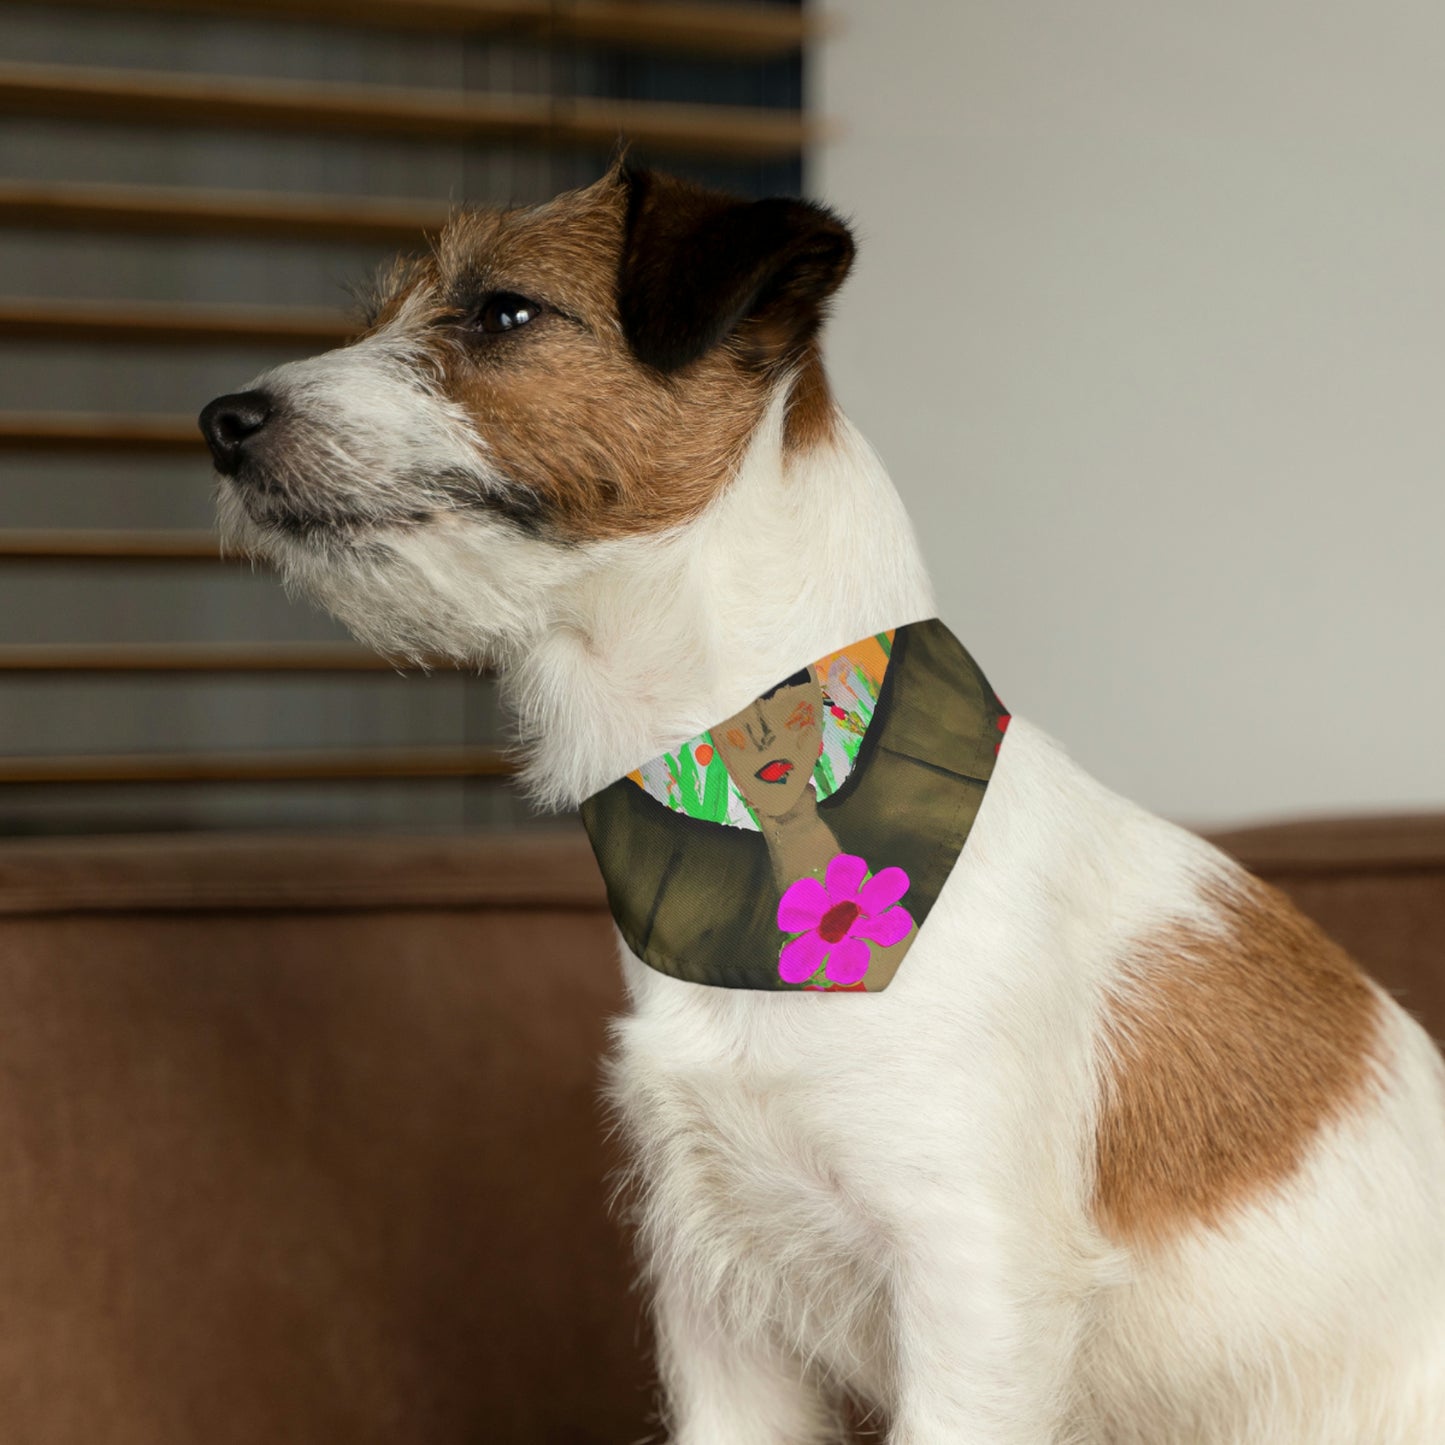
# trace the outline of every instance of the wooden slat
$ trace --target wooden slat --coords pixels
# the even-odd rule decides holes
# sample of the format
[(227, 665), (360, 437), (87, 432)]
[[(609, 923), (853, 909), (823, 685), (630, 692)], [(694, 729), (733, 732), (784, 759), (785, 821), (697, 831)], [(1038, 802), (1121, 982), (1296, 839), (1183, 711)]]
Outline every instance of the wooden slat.
[(333, 781), (396, 779), (452, 779), (508, 776), (516, 768), (499, 750), (476, 747), (417, 748), (164, 754), (96, 754), (0, 757), (0, 784), (80, 784)]
[(10, 181), (0, 181), (0, 225), (117, 233), (244, 236), (284, 241), (331, 240), (394, 246), (411, 246), (444, 227), (450, 211), (445, 206), (416, 202), (354, 198), (327, 200), (265, 192)]
[(759, 58), (797, 53), (805, 43), (826, 34), (825, 26), (794, 7), (683, 3), (641, 5), (633, 0), (557, 0), (534, 0), (528, 10), (555, 12), (550, 22), (557, 37), (584, 43)]
[[(208, 531), (0, 530), (0, 561), (91, 561), (216, 562), (222, 560), (217, 537)], [(240, 557), (231, 560), (248, 561)]]
[(462, 143), (494, 142), (610, 150), (624, 137), (654, 152), (758, 160), (795, 157), (821, 132), (799, 113), (769, 109), (521, 95), (499, 96), (428, 89), (267, 80), (132, 70), (9, 63), (0, 65), (0, 113), (186, 127), (354, 134), (384, 134), (413, 139)]
[(22, 450), (46, 452), (167, 453), (204, 454), (204, 443), (195, 417), (183, 416), (76, 413), (0, 413), (0, 450)]
[(575, 820), (528, 832), (406, 833), (391, 831), (225, 832), (0, 838), (0, 918), (95, 912), (120, 913), (216, 910), (254, 912), (419, 908), (485, 908), (607, 911), (606, 893), (586, 835)]
[(182, 674), (249, 673), (371, 673), (404, 671), (408, 665), (392, 661), (360, 647), (329, 643), (155, 644), (24, 644), (0, 645), (0, 673), (55, 675), (138, 673)]
[(255, 307), (17, 298), (0, 298), (0, 338), (48, 341), (315, 348), (335, 346), (357, 332), (355, 322), (343, 312), (313, 308), (268, 309)]
[(575, 42), (712, 55), (762, 57), (793, 54), (822, 28), (793, 7), (647, 0), (55, 0), (79, 8), (146, 9), (321, 22), (361, 27), (481, 35), (503, 35), (520, 39)]

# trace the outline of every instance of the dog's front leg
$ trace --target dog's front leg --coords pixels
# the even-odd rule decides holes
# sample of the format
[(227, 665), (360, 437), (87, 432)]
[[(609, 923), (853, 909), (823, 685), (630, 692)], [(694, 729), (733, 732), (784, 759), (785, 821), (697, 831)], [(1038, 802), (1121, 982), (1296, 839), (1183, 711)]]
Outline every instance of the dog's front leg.
[(1070, 1411), (1080, 1309), (1056, 1278), (1045, 1278), (1049, 1247), (1042, 1239), (1018, 1240), (1010, 1251), (996, 1237), (982, 1250), (976, 1221), (952, 1219), (945, 1230), (918, 1231), (897, 1267), (895, 1302), (896, 1377), (889, 1445), (1085, 1445), (1090, 1437)]
[(659, 1365), (671, 1445), (834, 1445), (842, 1433), (837, 1414), (806, 1376), (801, 1363), (763, 1340), (720, 1322), (716, 1311), (694, 1298), (681, 1281), (661, 1280), (654, 1299)]

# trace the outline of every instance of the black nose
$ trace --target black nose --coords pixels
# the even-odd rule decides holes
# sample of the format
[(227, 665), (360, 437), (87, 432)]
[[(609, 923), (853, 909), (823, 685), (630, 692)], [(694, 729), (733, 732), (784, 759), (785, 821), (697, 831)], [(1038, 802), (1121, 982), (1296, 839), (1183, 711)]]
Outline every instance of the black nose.
[(200, 413), (199, 425), (214, 459), (217, 470), (226, 475), (233, 475), (240, 468), (246, 443), (265, 426), (272, 413), (272, 398), (260, 390), (224, 395), (210, 402)]

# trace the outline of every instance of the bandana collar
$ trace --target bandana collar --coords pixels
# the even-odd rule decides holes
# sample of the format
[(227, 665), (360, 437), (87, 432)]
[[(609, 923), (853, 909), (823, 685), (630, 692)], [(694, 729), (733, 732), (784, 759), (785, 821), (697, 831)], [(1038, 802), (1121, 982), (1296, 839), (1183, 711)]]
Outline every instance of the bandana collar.
[(611, 912), (628, 946), (653, 969), (690, 982), (723, 987), (792, 991), (859, 992), (885, 989), (921, 931), (976, 819), (1009, 717), (970, 655), (942, 623), (935, 618), (864, 638), (801, 668), (734, 715), (585, 799), (580, 811), (606, 883)]

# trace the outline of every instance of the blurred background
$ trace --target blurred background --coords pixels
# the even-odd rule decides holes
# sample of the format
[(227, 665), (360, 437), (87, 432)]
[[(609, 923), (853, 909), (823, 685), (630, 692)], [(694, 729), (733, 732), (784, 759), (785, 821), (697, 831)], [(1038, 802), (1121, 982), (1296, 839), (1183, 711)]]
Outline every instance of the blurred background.
[(839, 32), (817, 48), (809, 94), (842, 134), (809, 152), (809, 186), (855, 217), (863, 248), (829, 334), (829, 364), (844, 406), (883, 453), (919, 527), (949, 620), (1014, 709), (1052, 732), (1102, 781), (1175, 820), (1210, 826), (1323, 813), (1433, 809), (1445, 802), (1445, 670), (1438, 661), (1445, 608), (1445, 87), (1445, 19), (1433, 6), (1226, 0), (1217, 4), (886, 4), (832, 0)]
[(620, 1160), (597, 1104), (608, 1018), (624, 1006), (609, 912), (575, 819), (535, 817), (510, 783), (505, 728), (489, 678), (393, 672), (266, 574), (218, 557), (198, 409), (273, 364), (341, 343), (356, 322), (350, 296), (386, 257), (424, 245), (455, 203), (529, 203), (597, 177), (621, 134), (641, 159), (744, 194), (807, 193), (846, 213), (862, 248), (826, 338), (836, 393), (882, 454), (913, 514), (949, 622), (1013, 710), (1046, 727), (1108, 785), (1215, 838), (1294, 898), (1439, 1034), (1445, 1033), (1445, 680), (1438, 639), (1445, 612), (1445, 19), (1428, 5), (1220, 3), (655, 0), (0, 0), (0, 1209), (0, 1436), (34, 1445), (533, 1445), (617, 1445), (660, 1437), (646, 1325), (620, 1209), (605, 1208)]
[(797, 7), (502, 4), (158, 3), (0, 4), (0, 695), (0, 832), (18, 834), (229, 828), (522, 826), (532, 815), (505, 783), (492, 683), (455, 675), (400, 676), (352, 646), (331, 621), (283, 595), (273, 578), (216, 559), (209, 469), (194, 418), (201, 405), (277, 362), (337, 345), (356, 322), (352, 296), (392, 254), (421, 247), (455, 203), (526, 204), (596, 179), (620, 135), (635, 135), (638, 156), (749, 195), (799, 191), (808, 127), (800, 106), (803, 27)]
[(1103, 8), (832, 4), (826, 38), (809, 41), (797, 6), (679, 5), (660, 22), (645, 4), (156, 4), (1, 4), (0, 159), (0, 832), (22, 834), (180, 828), (525, 826), (536, 820), (502, 778), (502, 724), (487, 680), (394, 675), (266, 578), (213, 558), (209, 474), (192, 421), (199, 405), (278, 361), (335, 344), (352, 324), (351, 291), (461, 201), (527, 203), (596, 177), (620, 132), (649, 160), (749, 195), (806, 190), (846, 212), (864, 243), (828, 340), (841, 401), (882, 452), (921, 529), (944, 611), (1016, 710), (1043, 724), (1106, 782), (1172, 818), (1209, 826), (1312, 813), (1426, 808), (1445, 802), (1445, 673), (1436, 663), (1445, 588), (1440, 398), (1445, 389), (1445, 199), (1437, 76), (1445, 29), (1420, 10), (1381, 26), (1367, 7)]

